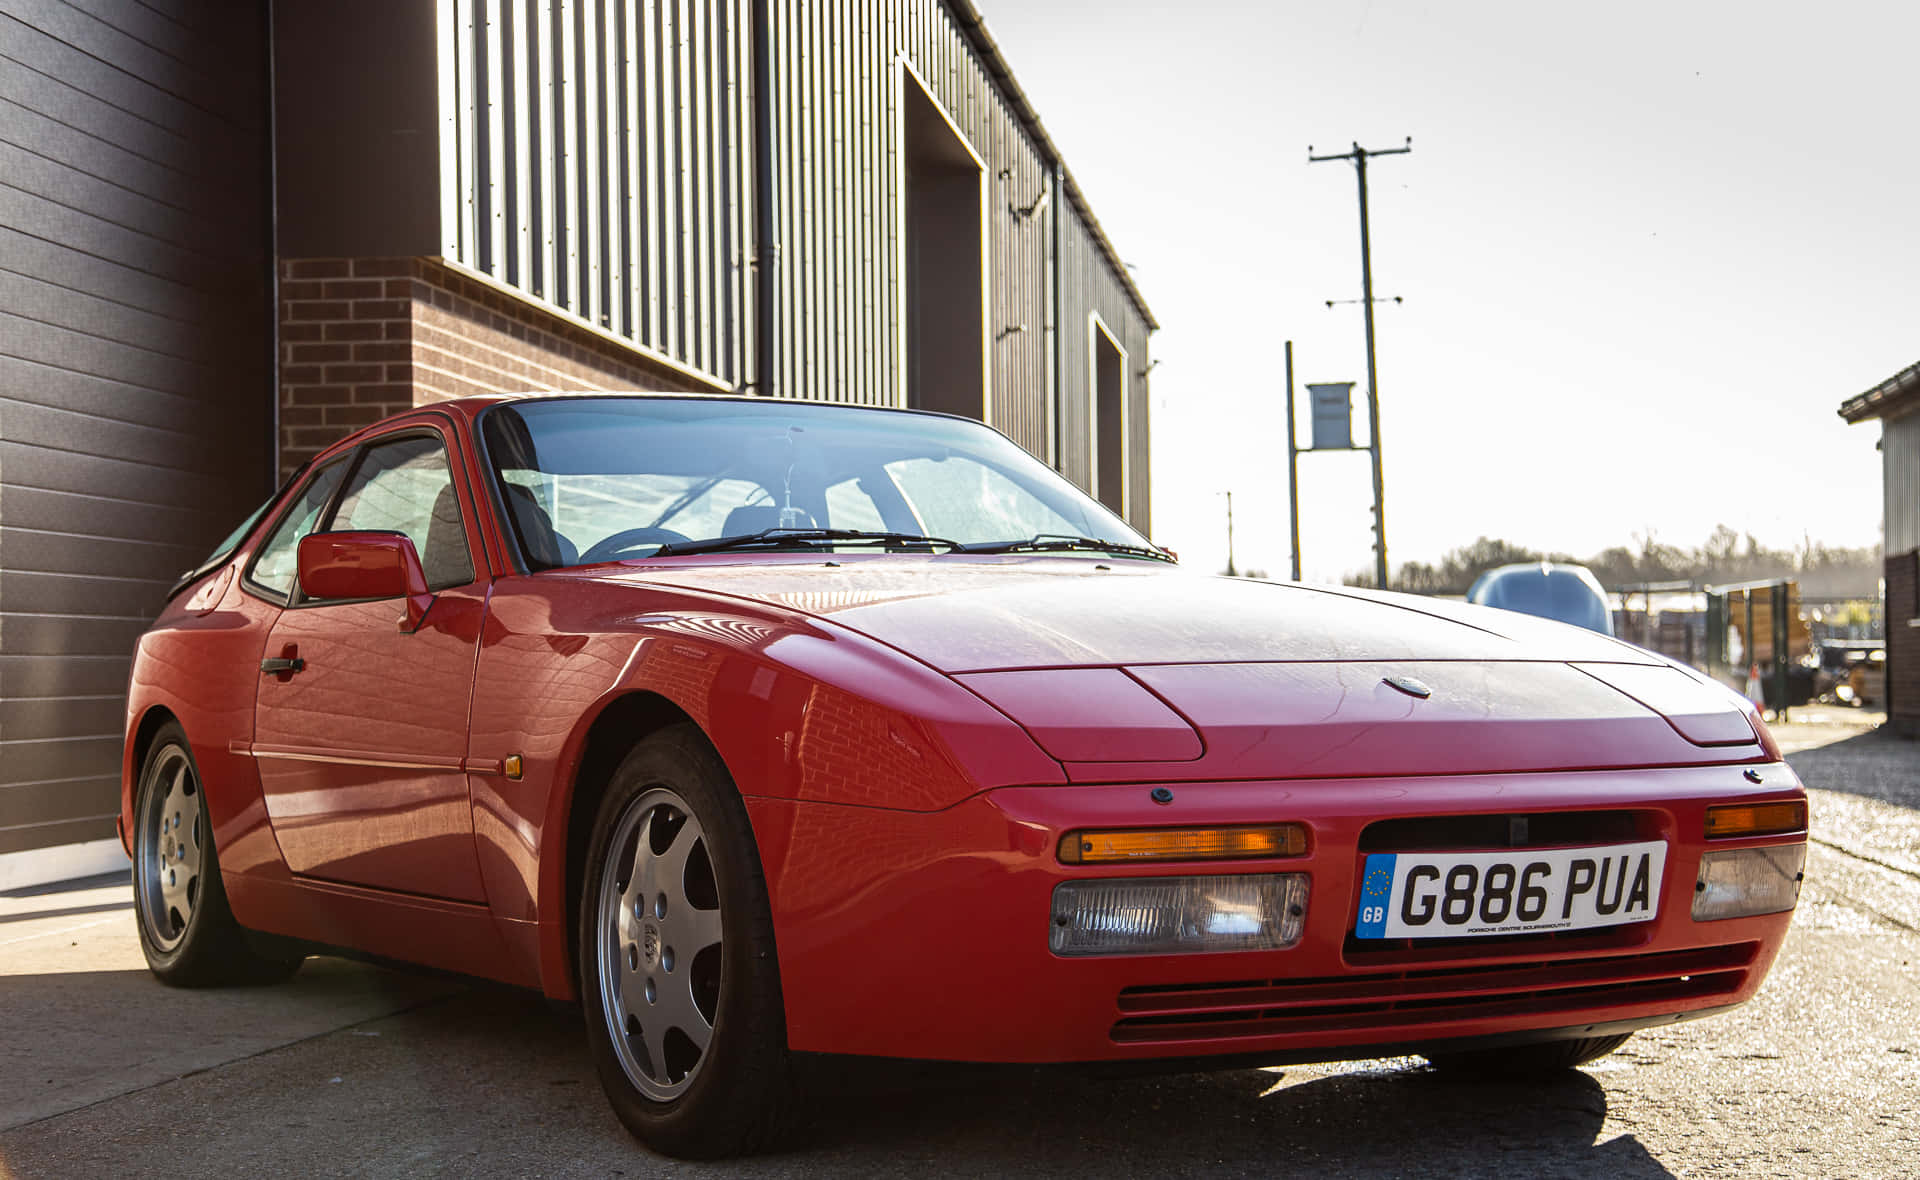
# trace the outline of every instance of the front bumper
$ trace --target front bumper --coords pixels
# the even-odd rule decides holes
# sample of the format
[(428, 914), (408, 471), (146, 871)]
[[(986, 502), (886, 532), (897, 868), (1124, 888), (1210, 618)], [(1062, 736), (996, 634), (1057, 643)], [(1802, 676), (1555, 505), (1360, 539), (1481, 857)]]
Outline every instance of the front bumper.
[[(1149, 785), (1004, 787), (932, 814), (754, 797), (748, 801), (772, 900), (791, 1048), (806, 1051), (957, 1061), (1045, 1063), (1202, 1058), (1335, 1059), (1437, 1042), (1619, 1032), (1732, 1006), (1753, 996), (1779, 949), (1792, 913), (1695, 923), (1690, 914), (1708, 804), (1803, 797), (1798, 781), (1784, 764), (1518, 775), (1173, 784), (1173, 803), (1152, 802)], [(1656, 919), (1594, 932), (1366, 944), (1353, 939), (1364, 830), (1382, 819), (1565, 812), (1630, 812), (1640, 834), (1669, 844)], [(1047, 949), (1053, 887), (1072, 878), (1200, 872), (1307, 872), (1312, 878), (1304, 932), (1298, 945), (1278, 950), (1062, 959)], [(1207, 865), (1067, 866), (1055, 858), (1060, 835), (1073, 828), (1274, 822), (1303, 822), (1312, 834), (1304, 857)], [(1713, 849), (1801, 842), (1803, 834), (1712, 842)]]

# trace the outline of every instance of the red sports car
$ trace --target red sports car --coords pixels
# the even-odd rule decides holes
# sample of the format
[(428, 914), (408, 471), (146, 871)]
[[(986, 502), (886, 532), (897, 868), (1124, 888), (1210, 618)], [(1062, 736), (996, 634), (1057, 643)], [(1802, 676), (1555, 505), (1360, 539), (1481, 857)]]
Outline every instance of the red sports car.
[(1197, 576), (1003, 437), (977, 422), (915, 412), (744, 398), (597, 395), (477, 399), (420, 408), (359, 432), (320, 455), (183, 582), (139, 646), (131, 680), (121, 820), (148, 962), (166, 983), (203, 984), (284, 977), (314, 948), (346, 950), (527, 986), (581, 1004), (610, 1102), (635, 1135), (666, 1153), (708, 1157), (762, 1146), (791, 1108), (793, 1054), (817, 1052), (966, 1062), (1247, 1064), (1419, 1052), (1441, 1067), (1512, 1072), (1566, 1068), (1612, 1050), (1634, 1030), (1725, 1009), (1754, 995), (1787, 930), (1805, 855), (1806, 795), (1749, 704), (1690, 671), (1603, 636), (1525, 616), (1404, 596)]

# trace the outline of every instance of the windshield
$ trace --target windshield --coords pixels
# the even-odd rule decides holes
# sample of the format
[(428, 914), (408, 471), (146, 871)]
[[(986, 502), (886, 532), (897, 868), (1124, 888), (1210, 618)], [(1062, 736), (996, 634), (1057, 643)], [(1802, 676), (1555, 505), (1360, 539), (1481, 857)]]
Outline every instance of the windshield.
[[(541, 568), (650, 556), (663, 547), (784, 530), (844, 530), (936, 538), (962, 545), (1015, 543), (1042, 536), (1084, 538), (1130, 548), (1151, 545), (1117, 517), (1001, 435), (977, 423), (934, 415), (794, 402), (597, 397), (499, 405), (486, 413), (481, 428), (502, 498), (529, 561)], [(803, 543), (831, 548), (850, 542), (816, 536)]]

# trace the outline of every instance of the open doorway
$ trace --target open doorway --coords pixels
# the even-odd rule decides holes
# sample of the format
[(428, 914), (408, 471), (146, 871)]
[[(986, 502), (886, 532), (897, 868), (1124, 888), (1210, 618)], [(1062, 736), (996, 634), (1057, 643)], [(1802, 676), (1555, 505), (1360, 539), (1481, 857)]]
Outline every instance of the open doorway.
[(1099, 501), (1124, 518), (1127, 512), (1126, 353), (1097, 314), (1090, 318), (1091, 449), (1092, 453), (1093, 491)]
[(984, 293), (983, 208), (983, 163), (904, 62), (900, 70), (904, 227), (903, 239), (905, 350), (904, 380), (907, 406), (985, 420), (987, 395)]

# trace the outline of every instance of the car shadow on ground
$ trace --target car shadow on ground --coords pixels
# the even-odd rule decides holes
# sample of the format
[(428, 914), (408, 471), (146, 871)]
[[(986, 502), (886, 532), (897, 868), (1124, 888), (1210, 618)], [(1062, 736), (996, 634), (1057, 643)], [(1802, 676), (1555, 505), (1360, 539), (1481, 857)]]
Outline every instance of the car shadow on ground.
[[(507, 1126), (520, 1148), (573, 1163), (583, 1176), (624, 1156), (634, 1161), (629, 1175), (688, 1169), (746, 1176), (894, 1176), (910, 1170), (953, 1175), (1216, 1175), (1621, 1177), (1634, 1180), (1672, 1176), (1631, 1134), (1600, 1141), (1607, 1114), (1607, 1092), (1593, 1076), (1576, 1070), (1525, 1083), (1468, 1081), (1431, 1071), (1415, 1059), (1356, 1063), (1343, 1072), (1244, 1069), (1115, 1079), (1063, 1068), (953, 1067), (846, 1059), (804, 1059), (798, 1072), (804, 1093), (792, 1135), (771, 1155), (707, 1165), (676, 1164), (649, 1154), (621, 1130), (598, 1091), (579, 1011), (509, 990), (485, 987), (387, 1023), (386, 1047), (435, 1060), (435, 1076), (512, 1076), (511, 1095), (495, 1090), (489, 1099), (503, 1105), (491, 1118), (472, 1110), (454, 1118), (474, 1136), (461, 1146), (498, 1159), (489, 1140)], [(444, 1126), (414, 1128), (426, 1140), (447, 1135)], [(412, 1036), (390, 1026), (400, 1020), (412, 1025)]]
[(1485, 1175), (1666, 1177), (1672, 1175), (1630, 1135), (1597, 1142), (1606, 1117), (1606, 1091), (1588, 1074), (1572, 1070), (1543, 1082), (1472, 1082), (1438, 1074), (1413, 1059), (1364, 1063), (1330, 1076), (1318, 1068), (1296, 1083), (1297, 1070), (1245, 1070), (1108, 1080), (1064, 1070), (1013, 1070), (944, 1083), (936, 1073), (908, 1080), (906, 1087), (878, 1093), (869, 1081), (814, 1095), (793, 1154), (843, 1166), (867, 1156), (927, 1156), (966, 1172), (1050, 1174), (1097, 1166), (1103, 1173), (1130, 1175), (1293, 1173), (1334, 1176), (1472, 1176)]

